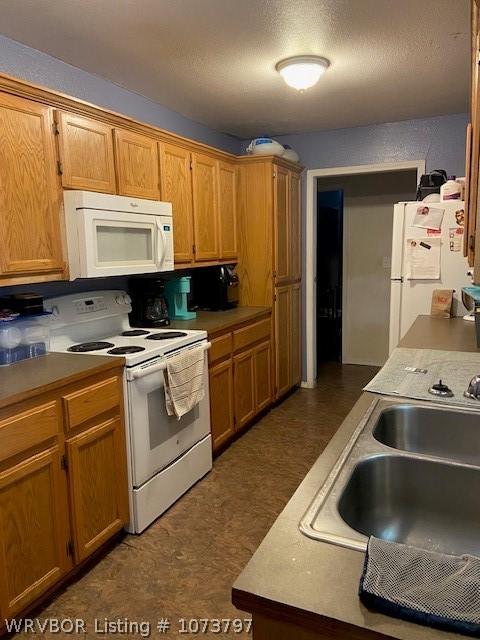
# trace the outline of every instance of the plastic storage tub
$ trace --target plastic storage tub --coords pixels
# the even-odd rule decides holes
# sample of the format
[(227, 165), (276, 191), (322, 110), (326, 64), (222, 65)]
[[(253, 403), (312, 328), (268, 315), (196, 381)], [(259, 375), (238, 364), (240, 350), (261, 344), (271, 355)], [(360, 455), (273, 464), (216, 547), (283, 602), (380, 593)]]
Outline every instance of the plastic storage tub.
[(49, 329), (46, 323), (45, 314), (40, 316), (20, 317), (10, 320), (0, 322), (0, 366), (6, 366), (22, 360), (45, 355), (49, 349)]

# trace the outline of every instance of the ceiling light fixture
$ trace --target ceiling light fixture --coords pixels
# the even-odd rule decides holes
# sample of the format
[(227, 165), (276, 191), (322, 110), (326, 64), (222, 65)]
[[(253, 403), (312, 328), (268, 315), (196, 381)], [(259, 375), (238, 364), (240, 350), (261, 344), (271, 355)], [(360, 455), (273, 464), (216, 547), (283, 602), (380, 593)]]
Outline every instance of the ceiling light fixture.
[(318, 56), (309, 55), (307, 56), (297, 56), (284, 59), (278, 62), (275, 68), (283, 78), (286, 84), (302, 92), (316, 84), (320, 78), (330, 65), (329, 59)]

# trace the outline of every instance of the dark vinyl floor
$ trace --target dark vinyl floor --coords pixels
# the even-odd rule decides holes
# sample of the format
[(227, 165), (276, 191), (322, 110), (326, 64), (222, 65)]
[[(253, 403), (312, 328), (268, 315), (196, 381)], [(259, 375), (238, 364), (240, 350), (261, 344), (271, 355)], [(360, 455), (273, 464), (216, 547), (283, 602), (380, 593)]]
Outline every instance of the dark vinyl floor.
[[(178, 636), (178, 618), (224, 618), (247, 617), (231, 605), (231, 586), (297, 487), (359, 396), (362, 388), (376, 373), (377, 368), (329, 363), (321, 367), (318, 387), (313, 390), (299, 389), (215, 460), (213, 471), (190, 491), (141, 536), (128, 536), (87, 573), (67, 588), (40, 613), (42, 619), (53, 617), (84, 618), (87, 624), (87, 638), (102, 637), (94, 632), (94, 620), (126, 618), (131, 621), (154, 621), (163, 617), (170, 619), (171, 627), (164, 635), (152, 630), (153, 638)], [(247, 637), (230, 631), (229, 635), (208, 633), (208, 638)], [(107, 637), (140, 638), (141, 634), (111, 635)], [(45, 633), (45, 637), (68, 637), (65, 633), (55, 634)]]

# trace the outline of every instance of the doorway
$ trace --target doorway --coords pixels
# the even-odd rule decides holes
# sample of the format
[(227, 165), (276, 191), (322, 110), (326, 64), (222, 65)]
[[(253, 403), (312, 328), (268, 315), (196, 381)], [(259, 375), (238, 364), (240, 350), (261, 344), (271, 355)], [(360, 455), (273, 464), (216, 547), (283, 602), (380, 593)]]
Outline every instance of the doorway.
[[(390, 258), (392, 236), (393, 204), (398, 201), (413, 199), (419, 178), (425, 171), (425, 161), (408, 161), (406, 162), (312, 170), (307, 171), (306, 196), (306, 210), (305, 329), (303, 386), (312, 388), (316, 384), (317, 364), (321, 359), (341, 357), (341, 361), (345, 363), (381, 365), (388, 354), (388, 317)], [(323, 294), (332, 277), (321, 274), (320, 269), (325, 264), (326, 256), (319, 257), (319, 248), (328, 245), (330, 239), (339, 247), (337, 239), (341, 219), (343, 227), (341, 250), (337, 254), (336, 264), (330, 259), (329, 266), (341, 264), (342, 283), (337, 284), (337, 291), (341, 291), (341, 300), (327, 316), (334, 316), (324, 341), (321, 334), (322, 312), (317, 315), (317, 292), (320, 298), (319, 281)], [(318, 212), (336, 208), (337, 236), (318, 232)], [(332, 347), (328, 337), (334, 329), (336, 320), (337, 338)], [(331, 192), (343, 192), (343, 215), (339, 213), (339, 195)], [(374, 277), (382, 278), (383, 288), (378, 286)], [(341, 318), (341, 340), (338, 336), (339, 318)], [(383, 315), (376, 306), (380, 301), (383, 306)], [(383, 206), (384, 217), (380, 220), (380, 210)], [(370, 353), (363, 352), (364, 347), (371, 349)], [(383, 332), (377, 331), (380, 321)], [(333, 216), (333, 212), (327, 212), (327, 218)], [(332, 197), (337, 199), (332, 207)], [(327, 224), (333, 226), (331, 219)]]
[(317, 335), (322, 337), (317, 342), (317, 362), (331, 361), (342, 362), (342, 309), (343, 259), (343, 197), (344, 193), (342, 189), (326, 191), (319, 191), (317, 197), (317, 273), (316, 292), (317, 296), (316, 319)]

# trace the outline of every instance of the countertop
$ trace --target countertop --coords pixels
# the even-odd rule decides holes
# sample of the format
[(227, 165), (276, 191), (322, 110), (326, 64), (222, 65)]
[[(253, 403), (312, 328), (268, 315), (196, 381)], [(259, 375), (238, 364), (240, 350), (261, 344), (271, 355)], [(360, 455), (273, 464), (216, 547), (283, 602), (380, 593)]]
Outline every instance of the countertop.
[[(233, 603), (242, 610), (290, 622), (313, 630), (327, 628), (332, 619), (369, 631), (373, 634), (407, 640), (451, 640), (466, 637), (458, 634), (444, 632), (369, 611), (359, 602), (358, 587), (364, 561), (364, 553), (311, 539), (299, 531), (299, 522), (350, 438), (356, 426), (378, 396), (368, 393), (363, 393), (324, 451), (313, 466), (233, 586), (232, 595)], [(441, 319), (419, 316), (401, 343), (402, 347), (473, 351), (477, 352), (474, 325), (460, 319)]]
[(476, 343), (475, 323), (458, 318), (452, 318), (446, 319), (423, 315), (418, 317), (410, 329), (401, 341), (400, 346), (410, 348), (438, 349), (447, 351), (472, 352), (479, 352)]
[(170, 327), (179, 330), (183, 329), (190, 330), (206, 330), (209, 336), (218, 333), (226, 331), (234, 326), (251, 321), (271, 313), (271, 307), (235, 307), (237, 308), (221, 311), (198, 311), (196, 319), (184, 321), (180, 320), (173, 320)]
[(49, 353), (40, 357), (24, 360), (5, 367), (0, 367), (0, 408), (7, 406), (16, 402), (22, 401), (45, 392), (76, 381), (84, 377), (123, 366), (125, 362), (124, 358), (115, 358), (97, 355), (58, 353)]

